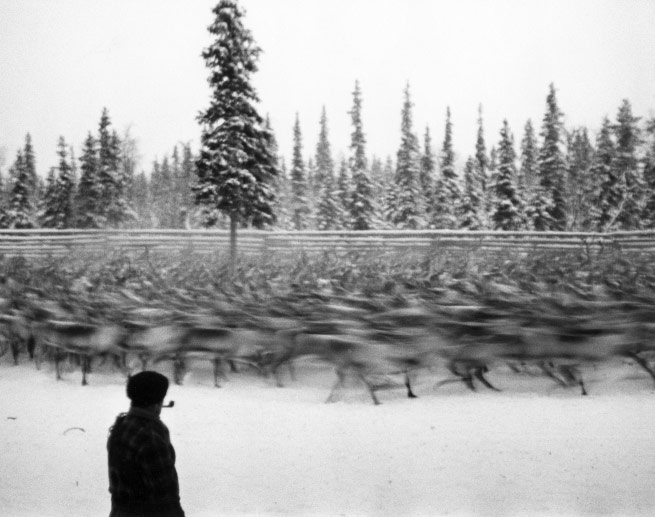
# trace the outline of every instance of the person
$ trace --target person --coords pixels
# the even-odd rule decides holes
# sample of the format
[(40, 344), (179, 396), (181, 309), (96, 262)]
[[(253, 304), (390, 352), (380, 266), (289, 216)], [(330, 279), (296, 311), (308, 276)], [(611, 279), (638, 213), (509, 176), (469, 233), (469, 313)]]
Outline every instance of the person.
[(128, 413), (119, 414), (110, 430), (107, 445), (108, 452), (109, 488), (111, 495), (111, 512), (109, 517), (185, 517), (180, 501), (178, 477), (175, 465), (175, 452), (170, 440), (169, 430), (160, 419), (160, 415), (168, 388), (169, 382), (165, 376), (153, 371), (144, 371), (128, 378), (126, 393), (131, 402)]

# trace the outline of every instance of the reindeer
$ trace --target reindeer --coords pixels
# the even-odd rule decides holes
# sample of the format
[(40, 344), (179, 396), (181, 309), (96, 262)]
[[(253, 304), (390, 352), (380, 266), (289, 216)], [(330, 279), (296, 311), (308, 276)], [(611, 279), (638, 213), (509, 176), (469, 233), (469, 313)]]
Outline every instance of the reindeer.
[(179, 358), (175, 367), (177, 371), (176, 376), (180, 383), (186, 366), (185, 357), (209, 359), (213, 366), (214, 387), (221, 387), (219, 379), (226, 378), (223, 366), (227, 362), (235, 369), (234, 365), (239, 364), (247, 365), (261, 372), (262, 359), (267, 349), (267, 344), (273, 337), (273, 332), (267, 330), (235, 328), (192, 326), (185, 329), (182, 335), (177, 353)]
[[(128, 355), (135, 354), (140, 362), (142, 371), (146, 369), (150, 361), (157, 363), (164, 360), (172, 359), (174, 363), (174, 377), (183, 370), (176, 365), (180, 360), (180, 346), (185, 331), (178, 323), (166, 324), (159, 322), (126, 321), (124, 325), (126, 332), (123, 342), (124, 351)], [(175, 377), (176, 383), (181, 383), (181, 378)], [(128, 365), (129, 370), (133, 368)], [(129, 359), (125, 362), (129, 364)]]
[(96, 325), (71, 321), (49, 320), (42, 325), (40, 332), (43, 344), (53, 350), (57, 380), (61, 380), (61, 362), (66, 355), (71, 355), (79, 359), (82, 373), (82, 385), (88, 385), (87, 376), (91, 370), (91, 362), (94, 357), (109, 354), (119, 354), (124, 351), (123, 344), (125, 336), (125, 331), (123, 327), (111, 324), (104, 324)]
[[(416, 398), (411, 385), (409, 370), (416, 367), (422, 354), (417, 353), (409, 340), (401, 344), (395, 342), (390, 336), (372, 332), (368, 329), (352, 327), (344, 334), (324, 334), (302, 331), (295, 333), (293, 341), (293, 357), (312, 356), (335, 367), (337, 379), (331, 390), (326, 402), (333, 402), (339, 389), (345, 384), (346, 378), (350, 375), (358, 379), (363, 383), (375, 405), (381, 404), (375, 392), (385, 389), (397, 388), (403, 386), (406, 390), (408, 398)], [(394, 382), (391, 377), (399, 374), (404, 376), (404, 383)]]

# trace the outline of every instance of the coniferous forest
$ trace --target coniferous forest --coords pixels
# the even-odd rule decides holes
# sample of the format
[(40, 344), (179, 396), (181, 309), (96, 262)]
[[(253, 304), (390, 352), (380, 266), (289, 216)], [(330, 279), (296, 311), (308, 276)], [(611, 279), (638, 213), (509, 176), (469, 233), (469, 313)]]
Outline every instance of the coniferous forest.
[[(413, 121), (416, 108), (409, 83), (398, 101), (401, 122), (399, 144), (385, 156), (369, 155), (362, 109), (367, 97), (363, 85), (355, 80), (349, 117), (352, 129), (349, 149), (334, 149), (330, 142), (330, 125), (324, 105), (316, 127), (302, 128), (296, 113), (291, 158), (287, 161), (276, 143), (275, 128), (252, 107), (260, 100), (249, 82), (260, 50), (240, 20), (243, 14), (231, 0), (223, 0), (216, 9), (217, 23), (210, 29), (217, 41), (202, 54), (211, 70), (215, 99), (241, 99), (230, 103), (214, 101), (199, 118), (202, 129), (200, 150), (188, 144), (175, 145), (163, 157), (144, 167), (140, 162), (137, 140), (128, 130), (119, 134), (113, 126), (108, 108), (103, 108), (96, 128), (90, 129), (84, 142), (69, 142), (61, 135), (56, 147), (58, 163), (40, 164), (29, 133), (25, 137), (23, 147), (0, 168), (0, 227), (16, 229), (41, 228), (153, 228), (250, 227), (287, 230), (337, 230), (418, 229), (578, 231), (601, 232), (655, 228), (655, 117), (641, 117), (634, 113), (629, 99), (621, 100), (612, 119), (604, 117), (596, 128), (567, 127), (555, 84), (545, 85), (543, 120), (526, 120), (523, 127), (511, 128), (506, 119), (500, 128), (485, 127), (484, 106), (478, 106), (477, 140), (473, 149), (454, 149), (450, 107), (445, 112), (442, 141), (433, 141), (434, 128), (416, 128)], [(232, 149), (226, 121), (250, 136)], [(319, 136), (315, 150), (303, 146), (303, 133)], [(249, 49), (246, 58), (228, 49)], [(244, 151), (250, 161), (239, 161)], [(248, 59), (236, 66), (235, 59)]]
[[(506, 121), (494, 136), (485, 129), (482, 106), (479, 110), (477, 142), (473, 150), (457, 150), (457, 156), (466, 157), (460, 167), (455, 159), (449, 110), (444, 120), (444, 140), (439, 144), (432, 141), (430, 128), (425, 128), (421, 139), (412, 123), (413, 106), (409, 84), (399, 102), (402, 118), (398, 147), (385, 156), (367, 156), (361, 109), (364, 93), (357, 82), (353, 91), (351, 146), (346, 152), (335, 153), (330, 144), (329, 123), (324, 109), (316, 127), (318, 142), (315, 149), (305, 149), (299, 121), (292, 127), (294, 147), (289, 164), (279, 152), (273, 135), (270, 145), (278, 173), (271, 183), (274, 194), (270, 201), (273, 217), (259, 227), (289, 230), (447, 229), (599, 231), (651, 229), (655, 227), (655, 120), (636, 117), (627, 98), (619, 106), (614, 120), (602, 119), (597, 130), (581, 127), (565, 127), (554, 84), (548, 91), (544, 116), (539, 125), (530, 119), (515, 132)], [(229, 218), (196, 202), (194, 187), (198, 182), (198, 152), (188, 144), (175, 145), (162, 159), (153, 162), (147, 170), (139, 169), (137, 141), (129, 132), (120, 136), (113, 127), (108, 109), (103, 109), (98, 125), (78, 147), (60, 137), (56, 150), (59, 161), (49, 168), (45, 177), (37, 173), (37, 156), (29, 134), (1, 177), (0, 227), (20, 229), (35, 228), (172, 228), (229, 227)]]

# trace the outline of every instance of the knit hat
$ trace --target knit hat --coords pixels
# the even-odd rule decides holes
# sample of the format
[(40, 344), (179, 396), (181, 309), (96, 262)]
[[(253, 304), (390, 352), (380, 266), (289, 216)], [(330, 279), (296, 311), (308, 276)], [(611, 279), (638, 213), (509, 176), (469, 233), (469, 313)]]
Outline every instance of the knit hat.
[(127, 384), (127, 397), (131, 400), (133, 405), (139, 407), (146, 407), (156, 403), (162, 402), (167, 392), (169, 384), (167, 377), (154, 371), (143, 371), (133, 376), (129, 377)]

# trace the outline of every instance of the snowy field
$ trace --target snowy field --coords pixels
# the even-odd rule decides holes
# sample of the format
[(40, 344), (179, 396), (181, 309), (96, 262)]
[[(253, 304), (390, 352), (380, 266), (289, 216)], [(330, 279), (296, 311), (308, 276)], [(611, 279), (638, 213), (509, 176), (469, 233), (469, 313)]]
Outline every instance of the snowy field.
[[(402, 389), (380, 392), (381, 406), (372, 405), (362, 386), (353, 384), (340, 392), (337, 403), (324, 404), (334, 377), (330, 369), (310, 364), (300, 365), (297, 380), (284, 388), (274, 388), (272, 381), (247, 373), (233, 374), (220, 390), (213, 387), (210, 374), (196, 365), (183, 384), (168, 390), (176, 408), (162, 410), (177, 452), (182, 503), (188, 516), (292, 515), (297, 516), (413, 516), (454, 515), (490, 516), (613, 515), (655, 515), (655, 394), (651, 380), (630, 365), (618, 363), (610, 367), (586, 370), (590, 395), (585, 398), (546, 379), (519, 376), (498, 368), (488, 377), (504, 391), (471, 393), (460, 382), (435, 389), (435, 382), (444, 378), (443, 371), (419, 376), (416, 400), (407, 400)], [(37, 372), (32, 364), (10, 365), (7, 356), (0, 359), (0, 439), (2, 447), (0, 466), (0, 514), (6, 517), (103, 516), (109, 512), (105, 447), (108, 429), (117, 414), (127, 408), (122, 376), (109, 370), (92, 373), (88, 387), (80, 387), (80, 372), (70, 372), (58, 383), (48, 366)], [(159, 370), (169, 374), (165, 364)]]

